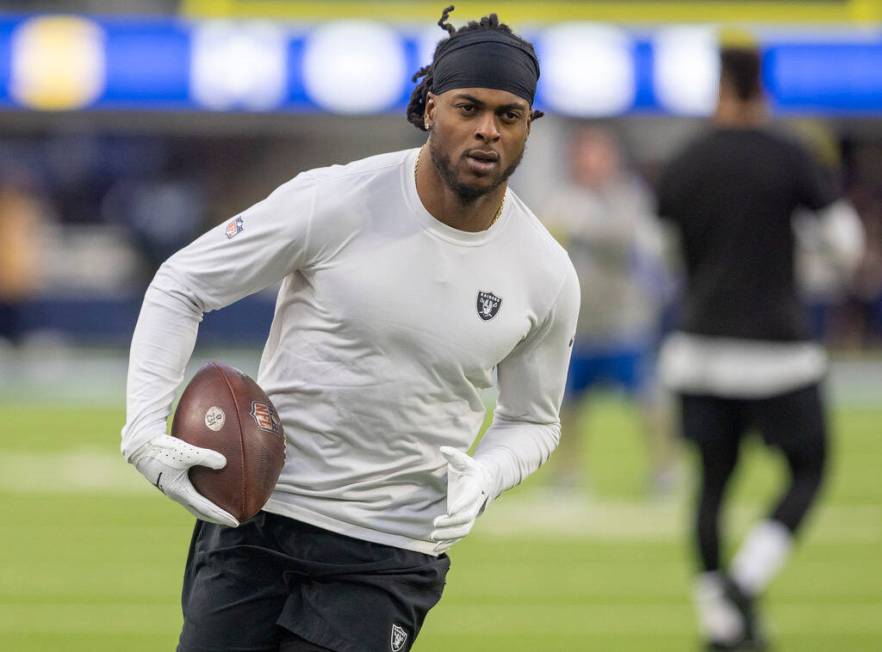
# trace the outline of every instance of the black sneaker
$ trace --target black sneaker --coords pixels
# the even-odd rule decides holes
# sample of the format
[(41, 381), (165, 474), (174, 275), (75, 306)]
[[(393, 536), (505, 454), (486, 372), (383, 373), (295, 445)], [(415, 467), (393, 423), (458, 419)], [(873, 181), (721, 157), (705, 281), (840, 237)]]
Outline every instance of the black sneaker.
[(710, 641), (704, 649), (708, 652), (767, 652), (769, 648), (764, 626), (756, 611), (754, 598), (743, 591), (729, 576), (723, 578), (725, 598), (738, 610), (744, 625), (744, 633), (738, 640), (729, 642)]

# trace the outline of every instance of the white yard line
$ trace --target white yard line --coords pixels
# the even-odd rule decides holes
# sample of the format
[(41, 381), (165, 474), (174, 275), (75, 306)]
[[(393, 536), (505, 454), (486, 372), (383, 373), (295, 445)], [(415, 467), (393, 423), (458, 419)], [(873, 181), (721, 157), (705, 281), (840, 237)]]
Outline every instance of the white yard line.
[[(689, 508), (684, 503), (659, 503), (587, 498), (583, 500), (555, 498), (551, 493), (499, 501), (491, 506), (474, 529), (478, 536), (527, 537), (539, 540), (583, 539), (632, 542), (645, 541), (681, 542), (691, 519)], [(821, 504), (808, 530), (813, 540), (826, 543), (882, 543), (882, 505), (830, 506)], [(733, 532), (744, 532), (749, 525), (764, 514), (764, 505), (734, 505), (727, 519)]]
[(143, 493), (154, 491), (144, 479), (117, 454), (98, 450), (84, 449), (59, 453), (28, 453), (4, 451), (0, 450), (0, 492), (27, 494), (102, 492), (115, 493)]
[[(680, 542), (691, 517), (685, 501), (656, 502), (572, 497), (541, 490), (523, 495), (504, 497), (491, 505), (476, 527), (475, 535), (479, 537), (554, 539), (581, 539), (636, 542), (645, 541)], [(144, 479), (117, 454), (106, 450), (84, 449), (57, 453), (27, 453), (0, 450), (0, 492), (15, 494), (65, 494), (76, 493), (145, 494), (154, 491)], [(812, 539), (832, 543), (882, 543), (882, 505), (821, 505), (810, 527)], [(736, 505), (730, 514), (730, 524), (736, 532), (762, 515), (762, 506)]]

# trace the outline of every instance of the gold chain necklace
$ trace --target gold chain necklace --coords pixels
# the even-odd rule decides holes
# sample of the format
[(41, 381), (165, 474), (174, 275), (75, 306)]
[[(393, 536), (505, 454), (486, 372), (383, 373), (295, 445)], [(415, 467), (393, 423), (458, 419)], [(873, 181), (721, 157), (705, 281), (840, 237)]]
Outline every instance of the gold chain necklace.
[[(505, 199), (505, 195), (504, 193), (498, 208), (493, 218), (489, 224), (487, 228), (488, 229), (493, 226), (500, 217), (503, 210)], [(417, 157), (414, 169), (414, 178), (416, 183), (418, 169), (419, 171), (422, 156), (423, 148), (420, 148)]]

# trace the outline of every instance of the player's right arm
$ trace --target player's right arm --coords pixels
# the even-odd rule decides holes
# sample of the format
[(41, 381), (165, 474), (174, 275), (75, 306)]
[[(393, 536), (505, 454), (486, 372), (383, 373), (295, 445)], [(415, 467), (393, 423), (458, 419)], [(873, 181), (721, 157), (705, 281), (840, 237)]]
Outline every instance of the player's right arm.
[(205, 312), (221, 308), (275, 283), (288, 274), (307, 265), (309, 260), (309, 240), (315, 189), (307, 182), (295, 179), (227, 223), (214, 228), (167, 260), (160, 268), (147, 290), (132, 340), (127, 381), (127, 419), (122, 431), (121, 452), (148, 480), (199, 518), (234, 526), (236, 520), (197, 494), (188, 481), (188, 469), (195, 464), (221, 469), (226, 462), (222, 455), (190, 446), (166, 433), (166, 425), (173, 401), (194, 348), (199, 324)]

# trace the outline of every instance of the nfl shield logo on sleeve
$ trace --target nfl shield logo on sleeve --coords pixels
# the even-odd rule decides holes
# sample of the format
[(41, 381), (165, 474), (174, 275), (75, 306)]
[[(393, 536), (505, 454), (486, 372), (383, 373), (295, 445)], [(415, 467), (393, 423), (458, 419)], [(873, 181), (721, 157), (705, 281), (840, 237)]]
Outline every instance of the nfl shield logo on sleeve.
[(408, 635), (406, 630), (397, 624), (393, 624), (391, 634), (391, 650), (394, 652), (399, 652), (405, 648)]
[(243, 231), (244, 225), (243, 218), (240, 216), (230, 221), (226, 226), (225, 234), (228, 239), (232, 239), (234, 237), (239, 233)]
[(491, 292), (479, 291), (477, 298), (477, 312), (481, 319), (486, 321), (492, 319), (498, 312), (501, 305), (502, 299)]

